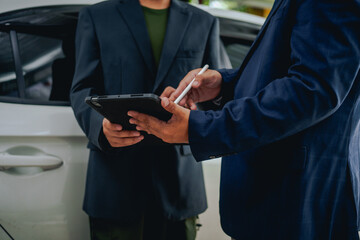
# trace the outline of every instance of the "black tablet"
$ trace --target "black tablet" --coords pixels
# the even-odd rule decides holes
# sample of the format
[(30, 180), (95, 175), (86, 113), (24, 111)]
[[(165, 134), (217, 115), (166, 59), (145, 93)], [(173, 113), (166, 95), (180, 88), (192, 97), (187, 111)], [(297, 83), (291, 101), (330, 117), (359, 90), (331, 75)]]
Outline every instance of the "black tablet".
[[(130, 130), (135, 130), (136, 126), (128, 122), (130, 118), (127, 114), (128, 111), (133, 110), (153, 116), (161, 120), (166, 121), (170, 119), (172, 114), (166, 111), (161, 105), (161, 99), (157, 95), (150, 93), (144, 93), (142, 94), (134, 94), (114, 95), (92, 96), (86, 97), (85, 102), (107, 119), (112, 123), (116, 123), (122, 125), (123, 129)], [(165, 144), (162, 140), (158, 138), (153, 135), (149, 135), (144, 132), (141, 133), (146, 137), (139, 143), (144, 144)]]

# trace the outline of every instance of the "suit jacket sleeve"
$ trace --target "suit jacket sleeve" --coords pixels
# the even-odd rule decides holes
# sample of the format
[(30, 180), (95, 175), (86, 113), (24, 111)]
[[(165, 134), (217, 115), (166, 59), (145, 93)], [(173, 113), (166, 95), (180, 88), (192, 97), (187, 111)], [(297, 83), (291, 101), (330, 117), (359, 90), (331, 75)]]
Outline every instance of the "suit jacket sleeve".
[(84, 8), (79, 15), (76, 37), (76, 64), (74, 77), (70, 94), (71, 105), (74, 111), (75, 116), (80, 126), (88, 138), (90, 143), (101, 149), (110, 146), (102, 132), (102, 125), (103, 117), (84, 102), (85, 97), (95, 95), (102, 95), (104, 87), (103, 84), (98, 42), (97, 40), (95, 28), (92, 21), (90, 11), (86, 8)]
[(359, 70), (360, 58), (359, 3), (355, 1), (347, 1), (307, 0), (305, 1), (297, 1), (294, 24), (289, 32), (291, 36), (290, 40), (291, 52), (289, 59), (289, 67), (286, 75), (271, 82), (252, 96), (236, 98), (228, 102), (221, 111), (191, 111), (189, 122), (189, 140), (192, 151), (197, 160), (202, 160), (236, 153), (271, 143), (297, 133), (314, 125), (335, 112), (339, 107), (349, 92)]

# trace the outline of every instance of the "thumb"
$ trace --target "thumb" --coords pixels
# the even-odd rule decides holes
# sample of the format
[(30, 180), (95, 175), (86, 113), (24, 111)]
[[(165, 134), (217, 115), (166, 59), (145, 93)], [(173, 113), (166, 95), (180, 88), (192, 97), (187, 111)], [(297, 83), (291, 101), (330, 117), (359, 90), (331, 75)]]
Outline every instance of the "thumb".
[(166, 97), (161, 97), (161, 103), (163, 108), (167, 111), (176, 115), (180, 110), (181, 112), (181, 107), (175, 103), (171, 101)]

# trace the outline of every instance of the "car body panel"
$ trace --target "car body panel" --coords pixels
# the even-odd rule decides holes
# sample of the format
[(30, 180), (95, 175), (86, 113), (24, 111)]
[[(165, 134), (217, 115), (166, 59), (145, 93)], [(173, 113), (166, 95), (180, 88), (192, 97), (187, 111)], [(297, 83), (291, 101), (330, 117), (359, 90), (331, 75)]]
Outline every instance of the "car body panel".
[(73, 136), (84, 137), (84, 134), (77, 123), (72, 110), (69, 106), (49, 106), (43, 105), (21, 104), (0, 102), (0, 108), (2, 113), (0, 128), (0, 137), (15, 136)]
[[(47, 239), (57, 239), (61, 240), (74, 239), (89, 239), (89, 231), (86, 214), (82, 210), (82, 202), (84, 191), (87, 158), (88, 152), (85, 147), (87, 140), (83, 137), (55, 137), (48, 135), (40, 136), (14, 136), (0, 137), (0, 166), (4, 166), (2, 161), (6, 155), (10, 155), (14, 157), (25, 165), (24, 167), (11, 168), (0, 171), (0, 191), (2, 196), (0, 203), (0, 223), (12, 237), (14, 239), (32, 239), (36, 240)], [(39, 166), (26, 166), (30, 155), (36, 157), (47, 155), (55, 157), (61, 161), (61, 165), (52, 169), (43, 169)]]
[[(85, 182), (86, 168), (88, 159), (87, 140), (77, 123), (71, 108), (67, 106), (50, 106), (7, 103), (0, 103), (0, 111), (3, 113), (0, 122), (0, 183), (0, 192), (2, 196), (0, 203), (0, 223), (14, 239), (89, 239), (89, 233), (87, 217), (82, 210), (82, 202)], [(49, 160), (55, 161), (53, 168), (49, 162), (45, 162), (48, 156)]]

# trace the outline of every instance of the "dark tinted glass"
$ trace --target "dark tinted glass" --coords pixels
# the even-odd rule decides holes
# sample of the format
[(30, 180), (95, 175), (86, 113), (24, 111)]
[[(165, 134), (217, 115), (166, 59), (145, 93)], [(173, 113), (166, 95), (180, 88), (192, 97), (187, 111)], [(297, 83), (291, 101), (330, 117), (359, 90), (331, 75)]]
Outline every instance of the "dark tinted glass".
[(225, 48), (230, 60), (231, 64), (233, 68), (238, 68), (242, 63), (245, 57), (249, 50), (250, 46), (238, 43), (234, 43), (227, 45)]
[[(77, 20), (78, 12), (83, 6), (70, 5), (72, 6), (66, 6), (44, 7), (27, 9), (23, 9), (5, 14), (0, 14), (0, 23), (11, 22), (29, 24), (33, 26), (36, 25), (46, 25), (50, 26), (59, 25), (74, 25)], [(62, 33), (57, 33), (58, 35)]]
[(219, 18), (220, 26), (220, 34), (222, 37), (226, 37), (239, 39), (250, 42), (254, 41), (261, 27), (260, 25), (257, 25), (242, 21), (234, 20), (233, 19)]
[(224, 18), (219, 18), (220, 26), (220, 32), (221, 38), (223, 42), (233, 68), (238, 68), (242, 63), (249, 50), (251, 45), (255, 39), (261, 27), (262, 26), (258, 25), (244, 21), (237, 20)]
[(62, 39), (46, 37), (28, 34), (23, 34), (19, 33), (18, 35), (20, 52), (24, 75), (25, 83), (25, 96), (27, 99), (46, 100), (68, 101), (69, 90), (74, 72), (74, 59), (73, 38), (69, 39)]
[(15, 72), (15, 68), (12, 51), (10, 39), (9, 34), (4, 32), (0, 32), (0, 96), (14, 97), (18, 97), (17, 85)]
[[(33, 101), (28, 102), (44, 104), (49, 101), (69, 101), (69, 91), (74, 71), (74, 37), (78, 12), (83, 6), (65, 6), (43, 7), (16, 11), (4, 14), (0, 14), (0, 28), (7, 32), (12, 30), (17, 33), (19, 47), (19, 51), (25, 83), (25, 98)], [(7, 49), (11, 52), (10, 47), (1, 45), (0, 50), (1, 63), (0, 68), (0, 77), (10, 68), (3, 64), (7, 59), (2, 55), (13, 56), (5, 53), (2, 49)], [(16, 81), (13, 81), (12, 89), (17, 88)], [(15, 80), (15, 75), (13, 72), (13, 77)], [(63, 103), (54, 103), (58, 105)]]

